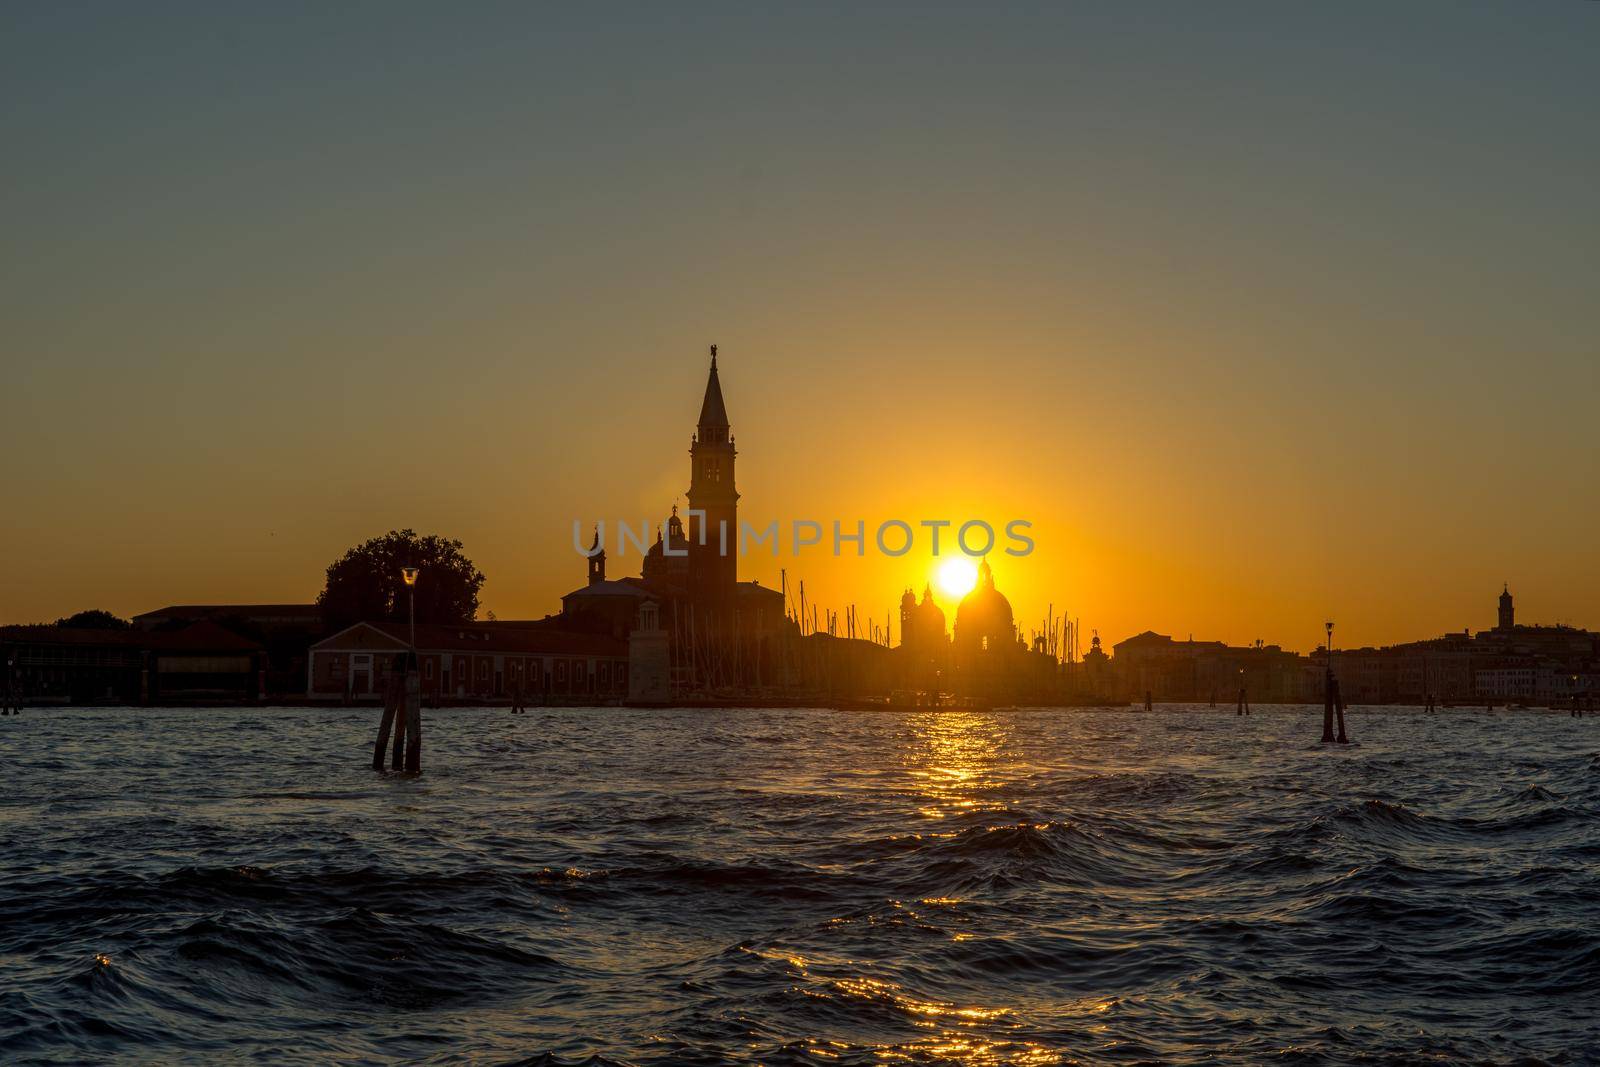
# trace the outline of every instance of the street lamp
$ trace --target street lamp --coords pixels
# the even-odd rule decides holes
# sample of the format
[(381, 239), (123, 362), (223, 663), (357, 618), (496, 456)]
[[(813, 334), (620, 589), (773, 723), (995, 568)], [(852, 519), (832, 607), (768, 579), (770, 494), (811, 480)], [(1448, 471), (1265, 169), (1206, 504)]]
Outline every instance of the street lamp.
[(410, 643), (412, 656), (415, 657), (416, 649), (415, 632), (414, 589), (419, 573), (419, 568), (412, 566), (404, 566), (401, 571), (402, 579), (408, 590), (408, 610), (410, 629)]
[(1332, 634), (1334, 627), (1333, 621), (1325, 621), (1326, 637), (1327, 668), (1330, 676), (1332, 675)]

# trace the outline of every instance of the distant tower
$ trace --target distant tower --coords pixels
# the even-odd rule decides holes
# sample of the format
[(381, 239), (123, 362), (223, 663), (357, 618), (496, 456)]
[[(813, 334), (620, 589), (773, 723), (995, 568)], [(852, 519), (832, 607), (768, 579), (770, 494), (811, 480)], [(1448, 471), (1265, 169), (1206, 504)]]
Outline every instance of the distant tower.
[(901, 640), (901, 645), (915, 644), (917, 637), (915, 630), (915, 610), (917, 606), (916, 596), (909, 586), (902, 595), (900, 606)]
[(599, 531), (597, 525), (591, 549), (592, 554), (588, 558), (588, 584), (592, 586), (605, 581), (605, 553), (600, 541)]
[(1514, 615), (1513, 598), (1506, 583), (1503, 587), (1503, 591), (1498, 600), (1498, 629), (1505, 630), (1510, 630), (1514, 628)]
[(702, 529), (698, 516), (692, 516), (689, 538), (689, 589), (692, 600), (720, 617), (732, 609), (736, 585), (738, 537), (734, 439), (731, 434), (718, 374), (716, 345), (712, 345), (709, 374), (696, 433), (691, 446), (692, 475), (687, 497), (691, 509), (704, 512)]
[(1110, 658), (1103, 649), (1097, 630), (1093, 632), (1090, 651), (1083, 657), (1083, 668), (1089, 694), (1101, 693), (1109, 671)]
[(946, 641), (945, 617), (943, 611), (934, 603), (931, 593), (931, 582), (925, 585), (922, 601), (916, 609), (925, 642), (935, 647), (942, 646)]

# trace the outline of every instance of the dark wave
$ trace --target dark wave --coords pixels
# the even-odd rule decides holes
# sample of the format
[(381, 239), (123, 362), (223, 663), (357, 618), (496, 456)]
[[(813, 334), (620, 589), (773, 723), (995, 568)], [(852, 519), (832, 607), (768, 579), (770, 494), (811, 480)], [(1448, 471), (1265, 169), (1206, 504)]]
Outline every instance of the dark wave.
[(1358, 747), (1319, 747), (1320, 708), (1261, 708), (1242, 726), (1230, 712), (1190, 709), (992, 713), (548, 709), (517, 718), (485, 709), (429, 714), (422, 780), (375, 776), (363, 766), (374, 723), (368, 711), (37, 712), (3, 727), (8, 788), (0, 797), (0, 1061), (11, 1062), (408, 1062), (526, 1064), (1240, 1063), (1591, 1062), (1600, 1060), (1600, 893), (1600, 765), (1588, 720), (1451, 713), (1447, 744), (1435, 719), (1357, 709)]

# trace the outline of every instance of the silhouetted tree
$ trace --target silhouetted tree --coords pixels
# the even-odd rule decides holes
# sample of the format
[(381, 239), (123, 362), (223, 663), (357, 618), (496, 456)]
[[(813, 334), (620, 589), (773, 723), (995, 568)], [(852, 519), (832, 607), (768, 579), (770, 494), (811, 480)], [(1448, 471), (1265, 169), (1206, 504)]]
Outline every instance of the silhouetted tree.
[(478, 593), (486, 577), (461, 553), (462, 543), (433, 535), (421, 536), (407, 528), (374, 538), (352, 549), (327, 568), (326, 584), (317, 601), (328, 627), (340, 627), (364, 620), (405, 620), (407, 616), (406, 589), (400, 572), (404, 566), (418, 566), (420, 573), (415, 590), (416, 621), (420, 623), (456, 624), (473, 620), (478, 609)]
[(92, 609), (78, 612), (70, 616), (58, 619), (54, 625), (61, 628), (96, 630), (131, 630), (131, 623), (103, 610)]

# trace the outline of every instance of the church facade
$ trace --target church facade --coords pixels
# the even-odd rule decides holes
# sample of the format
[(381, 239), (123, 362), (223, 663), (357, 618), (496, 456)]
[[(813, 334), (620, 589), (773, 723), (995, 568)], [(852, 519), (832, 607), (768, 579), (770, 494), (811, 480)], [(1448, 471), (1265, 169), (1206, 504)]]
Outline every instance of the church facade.
[(784, 670), (777, 645), (788, 622), (782, 593), (738, 578), (738, 494), (735, 473), (737, 452), (720, 379), (716, 346), (711, 347), (711, 360), (697, 423), (691, 438), (687, 523), (674, 505), (646, 553), (640, 575), (608, 579), (605, 552), (597, 530), (588, 561), (588, 582), (562, 597), (562, 627), (628, 638), (641, 629), (653, 636), (632, 642), (656, 655), (664, 647), (671, 692), (779, 684)]

